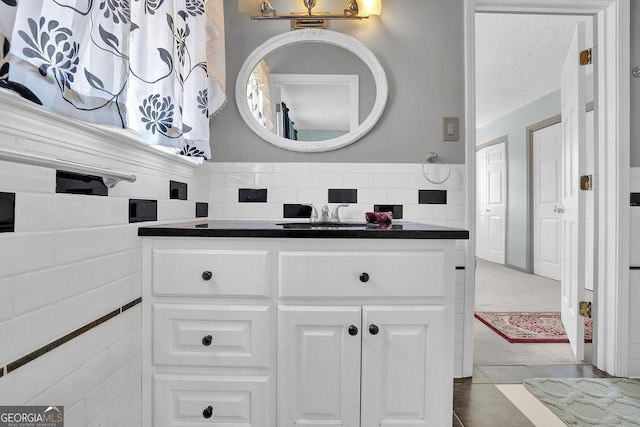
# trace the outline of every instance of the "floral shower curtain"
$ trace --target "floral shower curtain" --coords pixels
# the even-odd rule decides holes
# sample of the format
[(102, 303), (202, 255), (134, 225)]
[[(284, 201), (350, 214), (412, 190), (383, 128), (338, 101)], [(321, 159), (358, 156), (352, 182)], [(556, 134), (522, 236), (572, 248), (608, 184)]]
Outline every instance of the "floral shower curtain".
[(210, 159), (209, 136), (209, 118), (221, 108), (225, 101), (223, 0), (0, 0), (0, 40), (3, 46), (0, 62), (0, 87), (18, 92), (21, 96), (66, 115), (90, 122), (127, 127), (139, 133), (146, 144), (169, 146), (179, 154)]

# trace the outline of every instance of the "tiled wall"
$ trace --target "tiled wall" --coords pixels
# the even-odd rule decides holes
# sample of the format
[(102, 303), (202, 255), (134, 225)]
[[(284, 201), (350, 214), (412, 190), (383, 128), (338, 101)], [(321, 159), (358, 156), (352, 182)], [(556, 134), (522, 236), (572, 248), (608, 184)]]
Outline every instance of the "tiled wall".
[[(450, 177), (443, 183), (438, 185), (429, 183), (422, 174), (422, 164), (310, 163), (211, 163), (209, 169), (210, 196), (209, 201), (209, 218), (214, 219), (260, 219), (277, 220), (284, 219), (284, 205), (311, 203), (320, 211), (323, 205), (328, 204), (331, 209), (338, 204), (328, 202), (338, 195), (356, 195), (357, 201), (342, 209), (340, 215), (345, 220), (364, 221), (364, 212), (373, 211), (376, 206), (391, 205), (402, 210), (402, 219), (464, 228), (465, 203), (464, 180), (464, 165), (452, 165)], [(455, 376), (462, 376), (463, 339), (463, 327), (465, 288), (464, 251), (467, 243), (460, 240), (457, 244), (456, 299)], [(447, 165), (428, 165), (426, 171), (430, 179), (437, 182), (447, 175)], [(253, 200), (246, 200), (246, 190), (261, 190), (252, 194)], [(333, 192), (340, 189), (356, 190), (345, 192)]]
[[(108, 190), (108, 196), (57, 193), (56, 170), (47, 168), (0, 161), (0, 404), (64, 405), (66, 426), (140, 426), (141, 366), (141, 248), (136, 229), (141, 225), (130, 218), (130, 199), (156, 200), (157, 220), (190, 220), (196, 217), (196, 202), (208, 202), (208, 175), (206, 168), (196, 169), (182, 165), (180, 175), (172, 172), (163, 155), (154, 160), (154, 154), (128, 153), (126, 147), (113, 151), (116, 137), (96, 134), (68, 122), (47, 124), (47, 116), (39, 115), (27, 125), (20, 125), (0, 103), (0, 116), (3, 127), (0, 133), (0, 148), (35, 152), (132, 172), (138, 176), (135, 183), (122, 182)], [(187, 200), (171, 199), (171, 180), (187, 184)], [(90, 143), (95, 155), (67, 145)], [(57, 134), (66, 131), (71, 133), (58, 139)], [(9, 205), (13, 198), (15, 202), (12, 213)], [(190, 169), (194, 176), (184, 176)]]
[[(630, 206), (630, 249), (629, 260), (630, 264), (629, 313), (629, 363), (628, 368), (630, 377), (640, 377), (640, 205), (636, 206)], [(640, 193), (640, 167), (632, 167), (630, 174), (630, 191), (633, 193)], [(631, 202), (634, 202), (633, 197)]]

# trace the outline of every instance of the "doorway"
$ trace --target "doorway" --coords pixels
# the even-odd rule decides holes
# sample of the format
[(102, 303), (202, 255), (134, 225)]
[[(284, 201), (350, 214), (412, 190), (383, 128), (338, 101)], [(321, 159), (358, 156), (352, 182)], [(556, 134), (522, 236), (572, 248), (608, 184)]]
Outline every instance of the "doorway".
[[(596, 103), (599, 107), (596, 122), (596, 136), (602, 142), (597, 148), (598, 197), (595, 203), (598, 215), (595, 241), (599, 242), (597, 250), (596, 275), (596, 290), (593, 298), (599, 302), (595, 315), (597, 319), (595, 335), (607, 338), (598, 341), (596, 367), (610, 374), (627, 377), (629, 370), (629, 329), (628, 320), (631, 309), (628, 304), (629, 292), (629, 236), (626, 230), (629, 219), (628, 199), (629, 181), (630, 119), (630, 0), (605, 0), (596, 2), (587, 0), (561, 0), (536, 4), (526, 0), (514, 0), (507, 2), (499, 0), (465, 0), (465, 72), (466, 98), (467, 160), (475, 157), (476, 93), (475, 70), (475, 16), (476, 12), (491, 13), (507, 13), (576, 14), (597, 16), (598, 28), (598, 56), (608, 59), (597, 63), (598, 75)], [(462, 376), (471, 376), (473, 369), (474, 274), (465, 274), (462, 360), (457, 368)], [(467, 227), (471, 230), (469, 246), (466, 252), (465, 268), (469, 273), (475, 269), (475, 191), (467, 191)], [(467, 189), (475, 188), (475, 162), (466, 161)]]
[[(519, 319), (519, 313), (537, 313), (560, 312), (561, 298), (560, 278), (562, 251), (561, 234), (561, 213), (560, 186), (561, 170), (560, 153), (562, 134), (557, 128), (548, 124), (531, 132), (543, 151), (532, 151), (527, 139), (531, 124), (560, 112), (560, 72), (577, 22), (591, 22), (591, 17), (540, 15), (481, 14), (476, 17), (476, 49), (479, 55), (486, 50), (481, 43), (492, 38), (482, 32), (497, 29), (501, 39), (514, 40), (515, 47), (505, 46), (501, 67), (514, 75), (497, 77), (499, 81), (488, 96), (483, 92), (482, 71), (478, 77), (479, 90), (477, 104), (479, 121), (487, 122), (477, 132), (476, 169), (476, 237), (477, 257), (494, 263), (478, 260), (476, 271), (475, 310), (514, 314), (514, 318)], [(534, 359), (538, 364), (577, 363), (568, 344), (510, 344), (496, 337), (484, 324), (475, 322), (474, 364), (491, 362), (503, 365), (532, 364)], [(486, 185), (489, 165), (486, 150), (500, 145), (500, 140), (509, 141), (509, 155), (505, 159), (508, 172), (505, 177), (509, 190), (505, 192), (507, 228), (505, 255), (502, 260), (488, 257), (491, 236), (496, 242), (501, 235), (495, 232), (486, 237), (488, 210), (487, 199), (491, 190), (498, 194), (497, 185)], [(527, 64), (517, 48), (529, 42), (527, 50), (539, 50), (547, 48), (550, 52), (534, 54), (534, 62)], [(504, 113), (491, 104), (507, 104), (499, 93), (507, 93), (512, 110)], [(532, 200), (546, 202), (543, 208), (551, 210), (551, 214), (544, 213), (532, 205)], [(538, 75), (522, 68), (547, 68), (549, 72)], [(485, 114), (485, 103), (488, 110), (498, 110), (498, 117), (489, 121), (490, 114)], [(507, 68), (511, 64), (503, 57), (512, 53), (515, 65), (512, 71)], [(477, 58), (478, 68), (484, 70), (483, 58)], [(502, 131), (506, 136), (485, 142)], [(505, 28), (513, 28), (513, 35), (507, 34)], [(521, 98), (518, 87), (526, 87)], [(524, 35), (528, 31), (532, 40), (527, 41)], [(546, 32), (549, 37), (545, 41), (541, 35)], [(492, 101), (496, 94), (500, 102)], [(549, 268), (552, 260), (556, 269)], [(536, 79), (547, 80), (539, 84)], [(551, 52), (555, 46), (558, 52)]]

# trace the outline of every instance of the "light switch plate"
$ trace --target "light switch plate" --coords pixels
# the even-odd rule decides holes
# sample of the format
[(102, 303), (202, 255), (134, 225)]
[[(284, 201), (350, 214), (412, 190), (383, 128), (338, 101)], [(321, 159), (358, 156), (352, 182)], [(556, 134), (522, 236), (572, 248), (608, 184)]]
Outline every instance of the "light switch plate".
[(443, 141), (459, 141), (459, 117), (443, 117)]

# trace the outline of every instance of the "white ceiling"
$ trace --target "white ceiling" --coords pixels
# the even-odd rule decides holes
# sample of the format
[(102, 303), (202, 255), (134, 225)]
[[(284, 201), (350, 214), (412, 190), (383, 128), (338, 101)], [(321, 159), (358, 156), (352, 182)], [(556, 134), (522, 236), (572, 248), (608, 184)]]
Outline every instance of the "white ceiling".
[[(476, 15), (476, 128), (481, 127), (504, 115), (560, 88), (559, 76), (569, 43), (578, 20), (585, 22), (587, 40), (593, 40), (591, 17), (543, 15), (490, 14), (480, 13)], [(587, 47), (593, 44), (587, 41)]]

